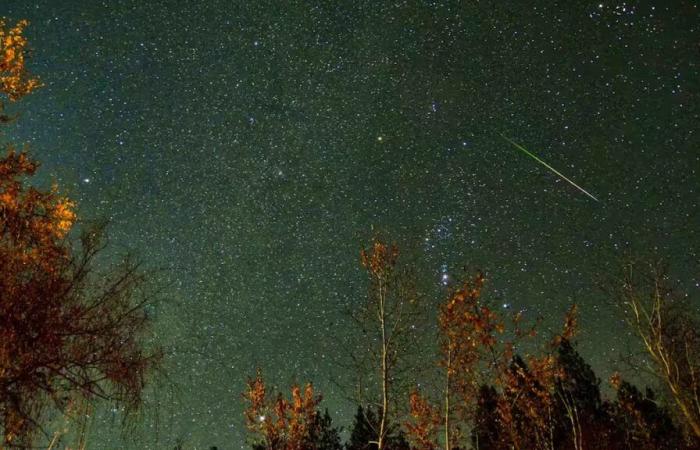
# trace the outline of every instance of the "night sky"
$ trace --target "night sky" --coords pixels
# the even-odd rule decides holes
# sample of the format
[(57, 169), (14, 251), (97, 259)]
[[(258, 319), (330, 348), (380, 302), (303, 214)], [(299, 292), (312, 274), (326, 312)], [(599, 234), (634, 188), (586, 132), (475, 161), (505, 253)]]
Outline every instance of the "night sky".
[[(677, 276), (698, 294), (697, 252), (699, 247), (700, 149), (699, 112), (700, 12), (696, 2), (414, 1), (67, 1), (2, 0), (0, 16), (31, 21), (27, 34), (33, 49), (29, 67), (46, 86), (13, 108), (22, 116), (7, 132), (15, 142), (28, 142), (46, 180), (55, 179), (64, 192), (76, 199), (83, 219), (109, 218), (113, 252), (134, 251), (153, 269), (166, 292), (153, 310), (157, 335), (168, 351), (169, 383), (179, 394), (160, 393), (160, 444), (151, 436), (120, 443), (110, 410), (97, 415), (89, 448), (172, 448), (177, 437), (198, 448), (241, 448), (244, 437), (240, 396), (245, 378), (259, 365), (276, 385), (313, 379), (337, 423), (348, 426), (353, 409), (329, 380), (342, 375), (337, 366), (338, 342), (354, 335), (342, 312), (364, 300), (367, 286), (357, 253), (377, 229), (401, 244), (404, 259), (418, 265), (422, 289), (435, 304), (443, 299), (446, 284), (463, 276), (463, 267), (485, 269), (489, 278), (487, 296), (506, 310), (525, 310), (528, 318), (543, 315), (545, 328), (556, 326), (571, 302), (579, 302), (582, 314), (581, 352), (606, 376), (626, 331), (595, 284), (599, 274), (611, 270), (626, 251), (653, 252), (671, 258)], [(596, 202), (503, 140), (500, 133), (527, 148), (601, 200)]]

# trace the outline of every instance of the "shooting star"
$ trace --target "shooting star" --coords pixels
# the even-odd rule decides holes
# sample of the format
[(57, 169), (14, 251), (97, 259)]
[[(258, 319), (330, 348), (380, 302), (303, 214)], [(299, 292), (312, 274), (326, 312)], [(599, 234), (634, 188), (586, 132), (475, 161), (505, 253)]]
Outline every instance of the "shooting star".
[(503, 139), (510, 143), (518, 149), (544, 166), (550, 170), (576, 188), (597, 202), (600, 202), (600, 200), (565, 176), (561, 173), (548, 164), (526, 149), (512, 140), (508, 138), (502, 134), (499, 134)]

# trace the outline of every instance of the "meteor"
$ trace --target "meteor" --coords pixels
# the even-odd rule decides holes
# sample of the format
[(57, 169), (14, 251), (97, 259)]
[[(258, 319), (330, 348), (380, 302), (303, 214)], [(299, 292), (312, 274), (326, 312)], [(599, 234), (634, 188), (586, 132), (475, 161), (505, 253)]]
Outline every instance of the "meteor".
[(521, 151), (541, 164), (550, 170), (576, 188), (597, 202), (601, 202), (597, 198), (581, 187), (568, 178), (548, 164), (526, 149), (512, 140), (508, 138), (502, 134), (499, 134), (503, 139), (511, 144)]

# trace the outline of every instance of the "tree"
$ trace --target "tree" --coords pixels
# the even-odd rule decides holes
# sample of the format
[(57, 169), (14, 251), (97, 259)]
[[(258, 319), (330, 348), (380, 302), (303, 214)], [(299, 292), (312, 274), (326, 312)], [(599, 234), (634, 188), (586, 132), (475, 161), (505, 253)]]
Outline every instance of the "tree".
[(508, 448), (502, 445), (503, 441), (502, 431), (500, 422), (499, 405), (501, 402), (500, 395), (493, 386), (485, 385), (480, 386), (477, 406), (472, 434), (472, 443), (474, 448), (481, 450), (499, 450), (503, 448)]
[[(378, 450), (385, 450), (391, 423), (396, 422), (398, 414), (397, 393), (401, 388), (402, 375), (406, 367), (405, 354), (411, 345), (415, 348), (410, 339), (415, 330), (418, 320), (418, 295), (410, 271), (401, 269), (397, 265), (400, 249), (395, 245), (389, 245), (375, 238), (370, 249), (361, 249), (360, 256), (361, 265), (366, 269), (370, 282), (367, 300), (364, 306), (354, 313), (353, 317), (365, 333), (368, 343), (364, 348), (368, 351), (362, 356), (352, 358), (358, 365), (357, 369), (362, 377), (368, 369), (370, 373), (372, 395), (377, 395), (376, 410), (379, 419), (369, 441), (376, 443)], [(362, 404), (367, 400), (360, 395), (357, 403)], [(362, 393), (367, 386), (358, 386), (358, 392)]]
[(578, 450), (590, 447), (586, 441), (587, 437), (600, 436), (601, 430), (598, 424), (605, 421), (599, 385), (600, 381), (591, 368), (581, 357), (575, 349), (568, 338), (561, 338), (557, 346), (557, 363), (558, 371), (555, 389), (557, 404), (557, 413), (567, 420), (558, 422), (559, 435), (558, 440), (565, 441), (565, 435), (571, 435), (574, 449)]
[[(316, 412), (314, 425), (308, 431), (307, 436), (303, 445), (305, 450), (343, 450), (344, 448), (341, 442), (340, 434), (340, 430), (332, 425), (332, 420), (327, 409), (324, 413)], [(264, 450), (267, 448), (265, 443), (254, 443), (252, 447), (255, 450)]]
[[(490, 362), (497, 363), (496, 347), (497, 343), (496, 335), (504, 332), (504, 324), (490, 308), (480, 302), (481, 294), (485, 280), (483, 274), (479, 272), (472, 281), (466, 281), (461, 288), (454, 291), (447, 301), (440, 306), (438, 320), (441, 358), (438, 364), (444, 371), (444, 382), (442, 400), (443, 441), (445, 450), (451, 450), (461, 435), (460, 424), (471, 420), (476, 398), (476, 391), (480, 385), (479, 374), (483, 369), (493, 369)], [(483, 367), (485, 360), (487, 368)]]
[(341, 442), (339, 429), (332, 426), (332, 421), (327, 408), (323, 415), (317, 412), (316, 417), (316, 421), (309, 434), (308, 443), (306, 448), (317, 450), (344, 450)]
[(321, 400), (320, 396), (315, 395), (313, 387), (309, 382), (302, 391), (301, 386), (293, 385), (291, 389), (291, 399), (286, 399), (280, 392), (272, 399), (268, 395), (261, 371), (259, 369), (255, 377), (249, 379), (243, 397), (247, 405), (244, 413), (248, 430), (257, 437), (252, 448), (263, 450), (312, 450), (316, 448), (309, 445), (311, 437), (318, 436), (317, 407)]
[[(375, 435), (378, 427), (381, 414), (377, 414), (370, 408), (365, 408), (358, 406), (354, 419), (350, 437), (345, 446), (346, 450), (377, 450), (378, 446), (377, 442), (372, 440)], [(404, 434), (395, 424), (389, 423), (387, 427), (387, 431), (384, 442), (386, 450), (410, 450), (410, 446), (406, 439)]]
[(366, 411), (362, 406), (358, 406), (353, 422), (353, 426), (350, 435), (349, 439), (346, 445), (346, 450), (376, 450), (376, 443), (370, 443), (376, 435), (374, 428), (374, 425), (377, 421), (375, 416), (371, 409)]
[(641, 450), (663, 450), (680, 449), (685, 447), (683, 436), (675, 426), (669, 412), (658, 404), (653, 391), (649, 388), (643, 395), (635, 386), (617, 377), (613, 377), (613, 387), (618, 391), (612, 410), (613, 421), (618, 431), (617, 435), (626, 448), (633, 448)]
[(6, 96), (9, 101), (13, 102), (30, 93), (41, 85), (38, 78), (31, 76), (26, 69), (25, 63), (26, 55), (27, 40), (23, 35), (24, 30), (28, 25), (27, 20), (21, 20), (13, 28), (7, 28), (5, 21), (0, 18), (0, 92)]
[[(439, 345), (440, 355), (438, 366), (443, 373), (440, 400), (432, 405), (416, 391), (411, 397), (412, 416), (407, 425), (409, 436), (414, 444), (424, 448), (437, 448), (440, 439), (445, 450), (451, 450), (459, 445), (465, 431), (473, 422), (480, 386), (498, 380), (508, 366), (513, 355), (514, 342), (501, 338), (506, 329), (504, 320), (480, 298), (485, 279), (482, 273), (477, 273), (472, 280), (465, 281), (461, 286), (450, 293), (446, 301), (440, 305), (438, 315)], [(520, 315), (513, 318), (514, 338), (518, 339), (527, 335), (519, 326)], [(436, 411), (439, 411), (439, 425), (435, 418)], [(439, 426), (441, 436), (437, 437), (436, 430)]]
[[(159, 347), (146, 345), (150, 323), (143, 307), (149, 299), (145, 276), (131, 259), (127, 259), (112, 269), (97, 271), (95, 257), (105, 248), (104, 227), (97, 226), (85, 228), (80, 240), (74, 244), (68, 238), (76, 220), (73, 201), (58, 194), (57, 186), (45, 191), (29, 186), (28, 181), (39, 166), (27, 153), (8, 145), (5, 156), (0, 159), (0, 423), (5, 447), (26, 447), (31, 445), (46, 413), (51, 407), (66, 413), (75, 404), (96, 399), (115, 401), (132, 411), (140, 405), (147, 377), (159, 364), (161, 353)], [(39, 81), (28, 75), (24, 67), (27, 42), (22, 33), (28, 22), (22, 21), (9, 30), (0, 21), (0, 93), (11, 103), (39, 87)], [(2, 122), (7, 122), (9, 117), (2, 114)]]
[(507, 433), (510, 446), (517, 450), (533, 449), (550, 450), (555, 449), (554, 434), (555, 419), (553, 406), (554, 402), (553, 390), (555, 375), (554, 359), (550, 356), (539, 357), (529, 357), (527, 362), (518, 355), (514, 356), (508, 369), (497, 382), (502, 386), (502, 392), (498, 406), (499, 419)]
[(407, 431), (412, 441), (414, 450), (436, 450), (437, 446), (437, 435), (441, 422), (440, 412), (416, 389), (409, 395), (410, 415), (410, 419), (406, 424)]
[[(562, 398), (555, 391), (564, 390), (567, 394), (567, 407), (553, 403), (543, 405), (536, 395), (539, 387), (532, 388), (532, 382), (541, 378), (533, 374), (539, 369), (533, 370), (522, 358), (515, 356), (510, 368), (513, 380), (506, 384), (506, 388), (501, 392), (490, 386), (482, 386), (472, 431), (472, 447), (481, 450), (509, 450), (514, 448), (533, 449), (541, 448), (560, 449), (592, 449), (625, 450), (634, 449), (645, 450), (698, 449), (697, 443), (685, 438), (681, 430), (675, 424), (669, 411), (661, 405), (653, 391), (647, 388), (644, 394), (634, 386), (615, 375), (611, 380), (617, 394), (613, 401), (602, 401), (599, 394), (598, 379), (595, 374), (566, 340), (561, 340), (563, 346), (558, 360), (554, 386), (549, 385), (549, 397), (553, 399)], [(573, 416), (581, 423), (575, 431), (570, 421)], [(549, 437), (541, 435), (548, 430), (554, 431)], [(537, 411), (551, 411), (545, 416)], [(581, 369), (581, 373), (571, 372), (576, 368)], [(578, 411), (574, 416), (570, 410)]]
[(648, 368), (662, 382), (671, 398), (677, 407), (686, 426), (696, 438), (700, 438), (700, 365), (700, 322), (687, 306), (688, 296), (677, 294), (669, 279), (667, 266), (662, 262), (653, 262), (642, 266), (630, 261), (625, 266), (621, 279), (615, 281), (613, 293), (623, 312), (625, 320), (640, 340), (650, 363)]
[(525, 339), (536, 336), (536, 322), (530, 327), (522, 327), (522, 314), (513, 314), (506, 334), (506, 320), (481, 297), (485, 279), (480, 272), (451, 293), (439, 309), (438, 320), (440, 355), (438, 365), (443, 372), (440, 400), (433, 403), (416, 391), (410, 395), (411, 417), (406, 426), (414, 447), (426, 450), (436, 449), (441, 445), (446, 450), (451, 450), (463, 444), (463, 430), (471, 429), (471, 440), (478, 448), (551, 449), (555, 447), (555, 434), (558, 418), (555, 386), (562, 373), (553, 354), (553, 347), (571, 339), (576, 330), (576, 307), (572, 307), (566, 315), (562, 332), (554, 338), (541, 356), (529, 355), (522, 357), (514, 353), (514, 349), (523, 345)]

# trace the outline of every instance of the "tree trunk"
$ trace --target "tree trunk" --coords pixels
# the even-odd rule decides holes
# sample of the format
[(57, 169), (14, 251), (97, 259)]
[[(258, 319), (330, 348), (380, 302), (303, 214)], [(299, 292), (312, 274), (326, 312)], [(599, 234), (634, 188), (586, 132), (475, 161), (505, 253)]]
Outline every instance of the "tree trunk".
[(383, 450), (385, 442), (384, 441), (387, 426), (388, 404), (389, 403), (388, 394), (389, 383), (388, 376), (388, 345), (386, 331), (385, 302), (385, 289), (380, 276), (379, 281), (379, 318), (381, 329), (382, 348), (381, 355), (381, 369), (382, 391), (382, 409), (380, 417), (379, 431), (377, 440), (378, 450)]
[(445, 418), (444, 416), (445, 438), (445, 450), (451, 450), (450, 441), (450, 425), (449, 421), (450, 403), (450, 381), (451, 359), (451, 351), (448, 346), (448, 358), (446, 370), (446, 380), (444, 398), (445, 412), (444, 410)]

